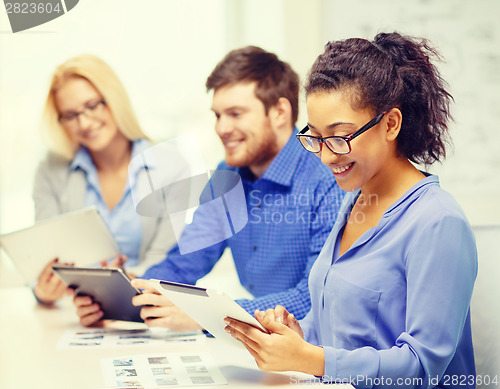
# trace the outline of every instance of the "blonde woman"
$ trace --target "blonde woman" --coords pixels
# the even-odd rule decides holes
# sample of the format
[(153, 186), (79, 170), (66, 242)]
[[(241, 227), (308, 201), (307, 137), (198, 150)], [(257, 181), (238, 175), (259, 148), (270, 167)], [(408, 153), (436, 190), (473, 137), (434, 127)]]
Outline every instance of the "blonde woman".
[[(44, 110), (44, 134), (50, 145), (51, 151), (37, 169), (34, 188), (35, 217), (36, 221), (92, 205), (97, 207), (127, 260), (124, 266), (138, 274), (142, 273), (146, 268), (162, 259), (170, 245), (174, 242), (170, 221), (160, 215), (156, 217), (143, 217), (136, 213), (133, 200), (138, 181), (156, 166), (139, 166), (130, 172), (130, 183), (128, 167), (132, 158), (152, 145), (139, 125), (124, 87), (111, 67), (100, 58), (90, 55), (79, 55), (58, 66), (53, 74)], [(57, 260), (49, 262), (40, 275), (34, 293), (40, 303), (52, 303), (61, 297), (68, 290), (52, 272), (51, 267)]]

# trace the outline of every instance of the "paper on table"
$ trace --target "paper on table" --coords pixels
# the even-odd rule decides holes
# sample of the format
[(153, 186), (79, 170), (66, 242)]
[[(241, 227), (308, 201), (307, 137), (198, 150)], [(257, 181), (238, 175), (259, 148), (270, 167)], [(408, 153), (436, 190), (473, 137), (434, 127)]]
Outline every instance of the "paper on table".
[(127, 387), (134, 386), (152, 388), (150, 387), (209, 385), (216, 385), (227, 384), (226, 380), (215, 364), (210, 354), (206, 353), (150, 353), (152, 354), (132, 355), (101, 359), (101, 365), (106, 386), (115, 387)]
[(166, 343), (175, 342), (201, 342), (205, 341), (206, 337), (201, 331), (185, 332), (179, 332), (173, 331), (163, 328), (139, 329), (128, 330), (116, 329), (89, 328), (87, 329), (65, 331), (58, 343), (57, 348), (96, 348), (130, 346), (165, 346)]

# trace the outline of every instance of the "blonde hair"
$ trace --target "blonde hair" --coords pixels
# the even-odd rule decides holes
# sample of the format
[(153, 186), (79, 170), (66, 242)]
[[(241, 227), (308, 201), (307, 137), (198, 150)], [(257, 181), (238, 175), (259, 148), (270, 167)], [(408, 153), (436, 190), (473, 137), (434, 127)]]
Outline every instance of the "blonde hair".
[(59, 122), (59, 114), (55, 102), (55, 93), (66, 81), (72, 78), (82, 78), (88, 81), (99, 91), (116, 122), (119, 130), (127, 139), (132, 140), (147, 138), (143, 132), (133, 111), (129, 97), (122, 83), (109, 65), (98, 57), (87, 54), (82, 54), (69, 59), (57, 67), (52, 76), (49, 92), (44, 107), (42, 120), (43, 124), (42, 133), (50, 149), (55, 153), (69, 160), (73, 158), (79, 147), (78, 143), (72, 140), (68, 132)]

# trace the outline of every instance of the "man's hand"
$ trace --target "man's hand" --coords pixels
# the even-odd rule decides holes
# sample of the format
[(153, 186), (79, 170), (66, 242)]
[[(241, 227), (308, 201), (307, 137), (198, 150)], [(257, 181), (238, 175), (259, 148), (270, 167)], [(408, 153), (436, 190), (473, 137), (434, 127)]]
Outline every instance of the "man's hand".
[[(87, 296), (79, 296), (75, 295), (73, 301), (73, 302), (76, 307), (76, 312), (79, 317), (80, 323), (85, 326), (90, 326), (96, 323), (103, 317), (104, 313), (100, 308), (99, 304), (95, 303), (91, 297)], [(101, 266), (109, 268), (122, 268), (127, 259), (126, 255), (120, 254), (108, 264), (107, 261), (101, 261)]]
[(134, 297), (132, 300), (133, 305), (138, 306), (143, 306), (140, 313), (141, 317), (149, 327), (165, 327), (177, 331), (189, 331), (201, 329), (203, 328), (169, 300), (154, 289), (147, 280), (141, 279), (133, 279), (131, 285), (138, 289), (143, 289), (143, 293)]
[(80, 323), (85, 326), (90, 326), (94, 324), (101, 319), (104, 313), (100, 308), (99, 304), (95, 303), (91, 297), (87, 296), (74, 296), (73, 302), (77, 309), (76, 312), (80, 319)]

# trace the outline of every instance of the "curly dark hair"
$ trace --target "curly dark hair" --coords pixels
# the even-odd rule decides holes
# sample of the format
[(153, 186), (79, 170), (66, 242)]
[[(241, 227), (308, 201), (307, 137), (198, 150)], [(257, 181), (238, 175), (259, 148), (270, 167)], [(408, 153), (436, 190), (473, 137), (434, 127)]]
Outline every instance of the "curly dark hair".
[(305, 86), (306, 94), (336, 90), (349, 92), (353, 109), (373, 109), (377, 114), (396, 107), (401, 110), (403, 119), (401, 129), (397, 139), (398, 153), (414, 162), (429, 165), (446, 156), (446, 144), (450, 144), (448, 129), (448, 121), (452, 119), (450, 111), (450, 102), (454, 99), (446, 89), (447, 85), (440, 75), (436, 67), (431, 62), (432, 57), (441, 60), (439, 53), (431, 46), (427, 40), (410, 37), (395, 33), (378, 33), (372, 42), (365, 39), (355, 38), (339, 41), (333, 41), (326, 44), (324, 53), (317, 58), (310, 71)]
[(299, 90), (300, 84), (299, 77), (289, 64), (281, 60), (274, 54), (255, 46), (249, 46), (230, 51), (217, 65), (207, 79), (206, 84), (207, 91), (216, 90), (223, 87), (241, 82), (256, 82), (255, 95), (264, 105), (267, 114), (270, 108), (276, 104), (281, 97), (285, 97), (290, 102), (292, 110), (292, 121), (293, 125), (297, 121), (299, 106), (298, 108)]

